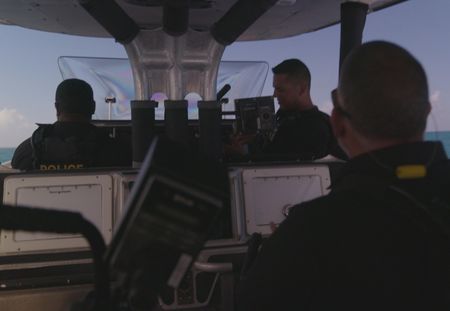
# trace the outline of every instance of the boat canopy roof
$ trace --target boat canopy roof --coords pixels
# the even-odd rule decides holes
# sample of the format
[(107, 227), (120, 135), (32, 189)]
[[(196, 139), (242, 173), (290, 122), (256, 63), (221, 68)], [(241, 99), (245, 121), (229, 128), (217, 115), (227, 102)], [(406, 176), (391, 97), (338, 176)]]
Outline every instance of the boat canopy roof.
[[(97, 37), (109, 37), (110, 35), (82, 8), (77, 0), (35, 0), (31, 1), (3, 0), (0, 3), (0, 23), (18, 26), (50, 32)], [(313, 31), (332, 25), (340, 21), (340, 0), (280, 0), (239, 37), (238, 41), (247, 41), (283, 38)], [(222, 17), (236, 1), (232, 0), (190, 0), (189, 24), (192, 29), (203, 31), (208, 31), (214, 23)], [(163, 12), (162, 5), (165, 0), (115, 0), (137, 24), (141, 29), (156, 29), (161, 27)], [(369, 4), (369, 11), (375, 11), (407, 0), (359, 0)]]

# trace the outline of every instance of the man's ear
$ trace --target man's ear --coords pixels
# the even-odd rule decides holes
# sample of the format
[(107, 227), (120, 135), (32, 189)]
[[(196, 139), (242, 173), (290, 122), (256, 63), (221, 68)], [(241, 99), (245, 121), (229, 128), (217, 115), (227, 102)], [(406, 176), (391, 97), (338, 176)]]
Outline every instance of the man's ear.
[(55, 102), (54, 106), (55, 104), (56, 116), (59, 116), (60, 114), (59, 109), (60, 111), (59, 107), (59, 103), (57, 102)]
[(306, 82), (304, 81), (302, 81), (302, 82), (298, 84), (298, 92), (299, 96), (303, 96), (308, 90), (308, 86)]
[(345, 136), (347, 129), (345, 122), (345, 118), (335, 109), (333, 108), (330, 119), (331, 126), (335, 137), (338, 138)]

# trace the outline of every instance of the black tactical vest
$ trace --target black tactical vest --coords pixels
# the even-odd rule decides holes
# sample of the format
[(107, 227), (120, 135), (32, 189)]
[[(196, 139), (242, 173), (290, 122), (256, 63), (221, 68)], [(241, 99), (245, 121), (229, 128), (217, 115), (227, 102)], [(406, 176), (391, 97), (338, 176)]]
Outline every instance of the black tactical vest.
[(33, 169), (43, 170), (78, 169), (95, 166), (96, 156), (102, 145), (101, 141), (106, 141), (108, 138), (106, 134), (100, 133), (94, 128), (85, 135), (81, 136), (74, 136), (62, 137), (54, 134), (54, 125), (42, 125), (34, 132), (31, 138), (31, 142), (33, 154)]

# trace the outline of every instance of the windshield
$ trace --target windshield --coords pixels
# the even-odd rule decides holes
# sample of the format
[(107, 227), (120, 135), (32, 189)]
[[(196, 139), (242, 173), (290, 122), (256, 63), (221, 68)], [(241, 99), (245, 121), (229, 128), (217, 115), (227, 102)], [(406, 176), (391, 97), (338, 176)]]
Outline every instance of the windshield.
[[(93, 87), (96, 104), (95, 119), (110, 119), (108, 106), (105, 102), (105, 97), (114, 97), (116, 101), (111, 108), (111, 119), (118, 120), (127, 120), (131, 119), (130, 101), (135, 98), (132, 71), (128, 59), (122, 58), (106, 58), (72, 57), (65, 56), (58, 59), (58, 65), (63, 79), (78, 78), (86, 81)], [(257, 97), (262, 94), (269, 67), (266, 62), (241, 61), (221, 61), (217, 81), (217, 92), (227, 83), (232, 87), (225, 97), (229, 99), (229, 103), (223, 105), (223, 111), (234, 111), (234, 99), (241, 98)], [(198, 119), (197, 101), (202, 99), (198, 94), (192, 93), (186, 95), (189, 105), (189, 119)], [(156, 91), (151, 98), (159, 102), (159, 106), (156, 110), (156, 119), (164, 119), (164, 102), (167, 98), (165, 94)]]

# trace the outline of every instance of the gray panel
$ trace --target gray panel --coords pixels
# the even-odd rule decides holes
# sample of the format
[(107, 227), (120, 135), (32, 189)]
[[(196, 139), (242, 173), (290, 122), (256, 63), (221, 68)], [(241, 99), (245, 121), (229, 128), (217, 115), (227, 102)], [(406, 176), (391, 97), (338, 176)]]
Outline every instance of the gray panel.
[[(11, 205), (20, 205), (34, 207), (40, 207), (58, 210), (78, 211), (87, 219), (97, 226), (107, 243), (111, 240), (112, 230), (112, 201), (113, 191), (112, 186), (113, 178), (108, 174), (91, 175), (67, 174), (60, 174), (51, 175), (47, 174), (13, 175), (6, 178), (4, 182), (4, 194), (3, 203)], [(82, 248), (89, 246), (84, 238), (78, 235), (62, 235), (2, 230), (0, 238), (0, 256), (10, 253), (31, 252), (40, 252), (48, 250), (57, 250)]]
[(240, 179), (241, 189), (237, 184), (237, 180), (234, 180), (232, 190), (233, 191), (232, 200), (235, 210), (245, 214), (245, 221), (242, 230), (242, 234), (250, 235), (256, 232), (265, 235), (270, 235), (272, 232), (272, 227), (282, 222), (292, 206), (327, 194), (330, 183), (330, 175), (328, 165), (318, 164), (300, 164), (302, 165), (280, 166), (252, 167), (244, 167), (240, 169)]

